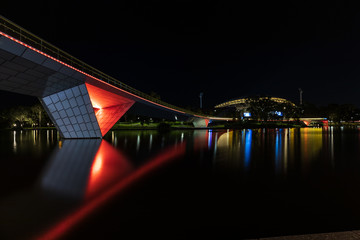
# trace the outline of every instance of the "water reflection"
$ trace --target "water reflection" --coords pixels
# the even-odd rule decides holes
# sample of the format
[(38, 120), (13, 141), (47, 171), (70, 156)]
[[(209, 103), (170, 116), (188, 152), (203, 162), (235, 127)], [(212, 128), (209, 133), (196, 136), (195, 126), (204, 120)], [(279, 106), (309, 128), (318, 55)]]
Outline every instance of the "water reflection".
[[(48, 148), (52, 146), (57, 141), (58, 135), (56, 130), (37, 130), (15, 131), (16, 130), (8, 132), (10, 134), (11, 138), (9, 142), (10, 143), (12, 144), (12, 149), (13, 153), (17, 154), (18, 153), (31, 148), (31, 150), (41, 151), (43, 147)], [(44, 147), (43, 144), (39, 144), (39, 142), (40, 142), (44, 143)]]
[(97, 195), (116, 182), (124, 178), (134, 170), (134, 167), (125, 154), (120, 151), (120, 150), (113, 147), (107, 142), (103, 140), (100, 145), (99, 149), (92, 163), (85, 194), (85, 199), (89, 199)]
[(86, 200), (91, 198), (105, 189), (114, 182), (124, 177), (133, 170), (132, 164), (120, 150), (114, 148), (106, 141), (98, 139), (90, 139), (86, 140), (67, 140), (60, 142), (61, 149), (56, 150), (50, 159), (49, 163), (41, 177), (41, 189), (58, 194), (64, 197), (80, 200)]
[[(30, 235), (35, 235), (40, 231), (45, 231), (36, 238), (43, 239), (53, 239), (61, 236), (83, 219), (123, 190), (167, 162), (174, 160), (185, 154), (186, 150), (186, 142), (173, 144), (169, 143), (165, 145), (162, 151), (152, 154), (140, 164), (134, 165), (128, 156), (105, 140), (93, 139), (86, 140), (69, 140), (59, 141), (58, 147), (53, 153), (37, 182), (30, 190), (22, 191), (0, 201), (0, 222), (6, 222), (1, 228), (1, 232), (7, 233), (9, 238), (23, 238)], [(142, 146), (139, 139), (141, 135), (136, 135), (136, 153)], [(13, 133), (14, 145), (17, 144), (17, 132)], [(20, 214), (22, 218), (11, 218)], [(150, 148), (152, 143), (152, 135), (150, 135)], [(165, 144), (164, 135), (161, 142)], [(27, 222), (29, 218), (33, 218), (31, 222)], [(31, 201), (31, 208), (27, 207)], [(44, 226), (53, 226), (48, 228)]]
[(244, 152), (244, 165), (245, 169), (248, 169), (250, 165), (251, 156), (252, 138), (252, 130), (248, 129), (250, 130), (243, 130), (244, 133), (245, 131)]
[[(44, 164), (36, 182), (32, 187), (15, 191), (0, 200), (0, 232), (10, 239), (34, 236), (45, 239), (60, 237), (123, 191), (136, 182), (140, 181), (147, 175), (160, 167), (177, 159), (188, 162), (192, 165), (209, 166), (213, 172), (224, 171), (229, 175), (240, 176), (274, 176), (282, 181), (290, 176), (304, 176), (318, 167), (324, 168), (345, 163), (336, 161), (341, 156), (360, 156), (360, 150), (355, 148), (359, 153), (349, 152), (348, 143), (354, 142), (356, 144), (360, 142), (360, 129), (356, 129), (356, 134), (348, 135), (345, 129), (336, 129), (332, 127), (319, 128), (287, 129), (264, 129), (173, 131), (166, 133), (160, 133), (156, 131), (113, 131), (106, 136), (105, 140), (70, 140), (58, 141), (58, 134), (53, 131), (17, 131), (11, 132), (2, 143), (6, 144), (6, 150), (16, 156), (23, 154), (34, 156), (34, 152), (41, 155), (47, 149), (56, 146), (50, 157), (45, 156)], [(179, 171), (185, 171), (181, 167)]]
[(102, 140), (65, 140), (60, 143), (61, 149), (56, 150), (51, 158), (50, 157), (49, 163), (40, 179), (41, 189), (60, 194), (65, 197), (75, 198), (76, 199), (81, 200), (85, 194), (85, 192), (90, 172), (89, 171), (92, 165), (93, 160), (99, 149)]
[(16, 145), (17, 147), (16, 140), (16, 131), (13, 131), (13, 149), (15, 153), (16, 151)]
[[(303, 128), (301, 129), (247, 129), (236, 131), (229, 130), (221, 133), (216, 142), (214, 153), (214, 158), (217, 163), (221, 162), (221, 165), (229, 168), (242, 169), (246, 171), (250, 170), (254, 164), (251, 163), (254, 161), (258, 164), (273, 165), (275, 173), (280, 174), (286, 174), (289, 167), (294, 168), (296, 163), (301, 163), (303, 170), (307, 169), (312, 161), (318, 158), (320, 153), (323, 148), (323, 128)], [(330, 146), (333, 146), (333, 132), (329, 132)], [(333, 159), (334, 152), (332, 147), (331, 154)], [(294, 164), (291, 166), (288, 164)]]
[(185, 144), (176, 145), (167, 147), (165, 150), (151, 158), (143, 165), (137, 168), (134, 168), (124, 155), (105, 141), (103, 140), (94, 158), (87, 182), (87, 186), (83, 195), (84, 203), (60, 220), (51, 228), (38, 239), (50, 239), (57, 238), (68, 231), (99, 207), (101, 207), (113, 197), (132, 184), (164, 164), (169, 161), (176, 159), (185, 154), (186, 146)]
[[(281, 157), (282, 152), (283, 144), (282, 146), (282, 141), (283, 137), (281, 133), (282, 132), (280, 128), (280, 131), (276, 131), (275, 146), (275, 167), (277, 172), (279, 172), (280, 168), (281, 168), (281, 164), (282, 156)], [(284, 155), (287, 155), (287, 153), (284, 153)]]

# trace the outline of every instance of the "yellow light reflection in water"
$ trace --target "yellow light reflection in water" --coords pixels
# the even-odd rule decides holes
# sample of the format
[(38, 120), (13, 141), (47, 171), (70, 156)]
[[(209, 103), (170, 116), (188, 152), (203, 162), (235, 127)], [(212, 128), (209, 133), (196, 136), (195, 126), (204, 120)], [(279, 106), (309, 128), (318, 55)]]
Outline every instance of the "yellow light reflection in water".
[(233, 132), (234, 131), (227, 131), (226, 133), (222, 134), (219, 138), (217, 142), (217, 147), (221, 148), (223, 147), (227, 147), (229, 146), (230, 138), (232, 142)]
[(289, 153), (288, 149), (289, 141), (289, 131), (291, 130), (287, 129), (284, 129), (284, 147), (283, 151), (284, 159), (284, 171), (285, 175), (287, 173), (288, 163), (288, 157)]
[(15, 153), (17, 148), (16, 137), (16, 131), (13, 131), (13, 149)]
[(227, 130), (227, 131), (221, 134), (217, 141), (216, 146), (217, 156), (215, 160), (214, 158), (214, 163), (219, 164), (223, 166), (228, 166), (239, 165), (239, 161), (237, 160), (241, 158), (240, 155), (240, 148), (238, 147), (234, 149), (233, 141), (234, 135), (234, 131)]
[(246, 129), (247, 130), (235, 131), (229, 130), (221, 134), (216, 143), (216, 158), (214, 157), (215, 162), (224, 166), (234, 168), (243, 168), (248, 169), (250, 165), (251, 157), (252, 139), (252, 134), (253, 134), (252, 130)]
[(301, 128), (300, 131), (300, 136), (301, 140), (300, 141), (302, 148), (301, 156), (301, 160), (303, 167), (305, 167), (309, 164), (311, 160), (316, 158), (322, 148), (323, 144), (322, 139), (323, 134), (322, 133), (322, 128)]

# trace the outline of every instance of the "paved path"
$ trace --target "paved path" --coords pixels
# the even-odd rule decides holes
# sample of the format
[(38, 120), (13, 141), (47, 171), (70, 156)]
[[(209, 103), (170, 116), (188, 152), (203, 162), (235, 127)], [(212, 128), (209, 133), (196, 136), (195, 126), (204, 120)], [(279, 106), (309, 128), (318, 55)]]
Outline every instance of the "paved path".
[(259, 238), (256, 240), (360, 240), (360, 230), (356, 230), (358, 231), (354, 231), (336, 232), (330, 233), (310, 234), (301, 235), (287, 236), (276, 237), (264, 238)]

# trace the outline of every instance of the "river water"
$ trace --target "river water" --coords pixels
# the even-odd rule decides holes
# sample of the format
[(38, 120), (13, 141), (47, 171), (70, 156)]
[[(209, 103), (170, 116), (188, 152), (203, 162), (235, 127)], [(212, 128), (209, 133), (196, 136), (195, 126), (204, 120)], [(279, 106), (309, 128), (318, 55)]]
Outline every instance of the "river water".
[(110, 131), (103, 140), (60, 140), (55, 130), (41, 131), (0, 131), (1, 166), (0, 183), (0, 239), (106, 239), (163, 237), (169, 239), (183, 239), (209, 237), (234, 237), (238, 239), (360, 229), (360, 128), (324, 128), (217, 130), (180, 130), (165, 132), (146, 130), (138, 131), (132, 130)]

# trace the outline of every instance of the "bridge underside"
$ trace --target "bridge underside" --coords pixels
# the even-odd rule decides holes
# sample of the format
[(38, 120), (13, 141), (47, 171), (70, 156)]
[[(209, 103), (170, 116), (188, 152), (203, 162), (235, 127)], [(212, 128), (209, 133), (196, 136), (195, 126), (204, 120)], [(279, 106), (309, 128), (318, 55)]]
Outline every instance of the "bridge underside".
[(93, 79), (89, 76), (41, 52), (26, 45), (4, 36), (0, 36), (0, 89), (8, 91), (38, 97), (51, 119), (63, 138), (100, 138), (105, 135), (127, 110), (134, 104), (135, 100), (119, 90), (109, 87), (106, 83)]
[(100, 138), (106, 134), (111, 128), (126, 112), (129, 108), (133, 105), (134, 101), (106, 91), (87, 83), (85, 83), (78, 86), (73, 87), (63, 91), (41, 98), (41, 102), (46, 110), (48, 112), (63, 138)]

